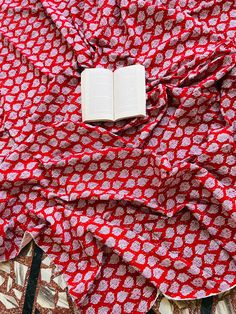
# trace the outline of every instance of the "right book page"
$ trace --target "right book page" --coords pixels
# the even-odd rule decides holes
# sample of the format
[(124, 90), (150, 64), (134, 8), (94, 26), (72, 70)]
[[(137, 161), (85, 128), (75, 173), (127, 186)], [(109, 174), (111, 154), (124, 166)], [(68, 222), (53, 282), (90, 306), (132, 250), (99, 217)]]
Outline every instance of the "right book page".
[(132, 117), (139, 116), (146, 116), (146, 98), (145, 75), (145, 70), (144, 66), (140, 65), (132, 65), (115, 70), (114, 75), (114, 116), (115, 120)]

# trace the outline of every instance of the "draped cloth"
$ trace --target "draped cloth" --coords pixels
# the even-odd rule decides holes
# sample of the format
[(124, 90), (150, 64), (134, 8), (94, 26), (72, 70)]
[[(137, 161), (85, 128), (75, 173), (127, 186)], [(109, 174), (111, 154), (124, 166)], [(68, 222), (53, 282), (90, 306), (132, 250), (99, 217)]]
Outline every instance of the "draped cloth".
[[(82, 313), (93, 314), (146, 313), (153, 304), (159, 292), (175, 299), (192, 299), (205, 297), (225, 291), (236, 285), (235, 244), (236, 194), (235, 116), (236, 108), (236, 1), (213, 0), (209, 1), (182, 0), (0, 0), (0, 260), (5, 261), (15, 257), (31, 238), (48, 254), (64, 277), (71, 295)], [(84, 124), (81, 119), (80, 76), (85, 67), (103, 67), (113, 69), (138, 63), (144, 65), (146, 72), (147, 116), (114, 122)]]

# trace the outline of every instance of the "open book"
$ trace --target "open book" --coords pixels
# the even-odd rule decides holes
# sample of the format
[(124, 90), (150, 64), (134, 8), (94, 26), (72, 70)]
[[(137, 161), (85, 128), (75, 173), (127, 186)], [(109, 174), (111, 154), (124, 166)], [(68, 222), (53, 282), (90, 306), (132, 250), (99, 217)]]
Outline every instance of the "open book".
[(82, 73), (81, 78), (81, 89), (82, 111), (82, 118), (83, 122), (94, 121), (113, 121), (121, 119), (139, 116), (144, 117), (146, 114), (146, 99), (145, 76), (145, 68), (141, 65), (132, 65), (115, 70), (114, 73), (108, 69), (100, 68), (85, 69)]

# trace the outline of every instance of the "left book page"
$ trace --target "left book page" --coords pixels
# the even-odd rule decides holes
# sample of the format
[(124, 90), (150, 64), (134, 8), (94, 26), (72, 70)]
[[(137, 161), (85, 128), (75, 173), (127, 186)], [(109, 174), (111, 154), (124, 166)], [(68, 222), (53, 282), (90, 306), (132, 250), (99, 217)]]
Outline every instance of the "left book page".
[(86, 69), (82, 72), (81, 77), (81, 92), (82, 114), (82, 122), (97, 121), (114, 121), (113, 98), (113, 72), (107, 69), (99, 68), (93, 68), (91, 69)]

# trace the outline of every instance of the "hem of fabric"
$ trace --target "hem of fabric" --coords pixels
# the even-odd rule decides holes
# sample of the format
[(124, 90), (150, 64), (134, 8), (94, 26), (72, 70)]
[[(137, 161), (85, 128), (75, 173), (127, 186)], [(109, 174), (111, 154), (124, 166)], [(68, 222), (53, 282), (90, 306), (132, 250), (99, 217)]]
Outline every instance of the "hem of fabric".
[(198, 297), (187, 298), (173, 297), (172, 297), (167, 294), (160, 291), (161, 294), (168, 299), (172, 300), (181, 301), (188, 301), (199, 300), (207, 298), (213, 296), (219, 295), (223, 293), (225, 293), (235, 288), (236, 286), (236, 284), (232, 286), (231, 287), (224, 290), (224, 289), (221, 291), (204, 296), (198, 298)]
[[(7, 259), (0, 259), (0, 262), (5, 262), (13, 259), (20, 255), (21, 250), (32, 240), (36, 243), (35, 244), (39, 246), (43, 251), (53, 262), (55, 266), (57, 271), (60, 272), (68, 288), (68, 285), (67, 280), (65, 277), (63, 272), (60, 268), (60, 266), (55, 264), (54, 259), (51, 255), (51, 254), (47, 252), (44, 248), (44, 246), (38, 244), (37, 237), (38, 236), (34, 237), (31, 232), (27, 231), (26, 231), (22, 239), (19, 247), (19, 251), (14, 254)], [(151, 303), (150, 310), (152, 307), (155, 303), (159, 295), (161, 294), (168, 299), (172, 300), (181, 301), (187, 301), (204, 299), (213, 296), (219, 295), (223, 293), (227, 292), (235, 288), (236, 284), (235, 284), (227, 288), (217, 292), (208, 294), (205, 296), (188, 298), (178, 297), (173, 297), (163, 292), (155, 286), (156, 290), (157, 288), (157, 293), (155, 298), (154, 299)], [(71, 298), (75, 301), (76, 301), (76, 297), (72, 295), (74, 294), (69, 293)]]
[(157, 299), (159, 296), (161, 292), (160, 291), (158, 288), (156, 288), (157, 290), (156, 296), (152, 302), (149, 304), (151, 304), (149, 308), (148, 307), (148, 311), (150, 311), (154, 305), (157, 300)]
[[(60, 273), (60, 274), (64, 280), (68, 289), (68, 284), (63, 272), (60, 269), (60, 267), (54, 263), (54, 259), (50, 256), (51, 254), (46, 252), (43, 246), (42, 246), (37, 243), (37, 239), (34, 238), (30, 232), (26, 232), (24, 235), (23, 239), (27, 238), (27, 242), (22, 240), (23, 243), (24, 241), (24, 245), (23, 246), (21, 242), (21, 247), (19, 253), (15, 255), (17, 256), (19, 255), (21, 250), (32, 240), (33, 240), (35, 244), (39, 246), (42, 250), (50, 259), (53, 263), (55, 267)], [(148, 311), (153, 307), (157, 299), (161, 292), (157, 287), (155, 287), (157, 291), (156, 294), (155, 298), (150, 303), (150, 307), (149, 305)], [(79, 308), (77, 303), (76, 305), (76, 298), (68, 291), (69, 294), (76, 306), (78, 310)], [(98, 272), (100, 272), (102, 266), (100, 266)]]

